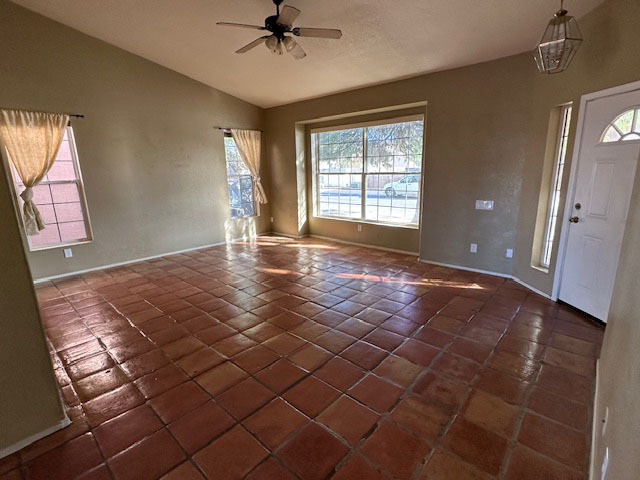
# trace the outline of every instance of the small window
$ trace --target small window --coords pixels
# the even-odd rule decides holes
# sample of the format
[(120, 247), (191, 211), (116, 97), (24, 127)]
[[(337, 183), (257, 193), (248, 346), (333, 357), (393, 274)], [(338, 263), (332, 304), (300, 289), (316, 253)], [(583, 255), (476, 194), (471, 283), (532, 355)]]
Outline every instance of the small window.
[(556, 229), (561, 195), (561, 191), (567, 148), (572, 107), (569, 105), (561, 107), (558, 137), (551, 188), (544, 234), (544, 239), (541, 252), (540, 264), (542, 267), (549, 268), (553, 247)]
[(254, 197), (253, 178), (250, 172), (243, 162), (234, 140), (231, 135), (225, 133), (224, 140), (227, 171), (228, 190), (229, 198), (230, 214), (231, 218), (237, 218), (255, 216), (255, 206)]
[(601, 139), (601, 143), (612, 143), (633, 140), (640, 140), (640, 107), (636, 107), (636, 108), (628, 110), (616, 117), (613, 122), (611, 122), (605, 130)]
[[(68, 126), (65, 130), (64, 136), (53, 165), (42, 181), (33, 188), (33, 199), (46, 225), (44, 230), (35, 235), (27, 235), (30, 251), (48, 248), (66, 246), (92, 240), (91, 231), (76, 147), (72, 127)], [(22, 218), (23, 201), (19, 195), (24, 191), (24, 186), (10, 160), (9, 162), (19, 207), (19, 217)]]
[(319, 129), (311, 132), (311, 136), (314, 189), (314, 212), (316, 216), (363, 221), (390, 225), (415, 227), (419, 224), (420, 202), (420, 184), (422, 176), (423, 129), (424, 120), (421, 115), (407, 118), (359, 126), (330, 129)]

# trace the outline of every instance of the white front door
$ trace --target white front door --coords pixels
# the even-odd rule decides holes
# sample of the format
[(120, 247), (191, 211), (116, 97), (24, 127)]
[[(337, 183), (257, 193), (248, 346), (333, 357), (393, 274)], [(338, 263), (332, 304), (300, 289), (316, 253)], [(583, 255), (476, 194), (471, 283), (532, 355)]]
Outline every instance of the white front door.
[(561, 300), (606, 322), (614, 284), (640, 147), (640, 87), (635, 90), (587, 100), (582, 109), (582, 127), (577, 136), (577, 166), (570, 181), (574, 183), (574, 193), (564, 219), (570, 221), (559, 295)]

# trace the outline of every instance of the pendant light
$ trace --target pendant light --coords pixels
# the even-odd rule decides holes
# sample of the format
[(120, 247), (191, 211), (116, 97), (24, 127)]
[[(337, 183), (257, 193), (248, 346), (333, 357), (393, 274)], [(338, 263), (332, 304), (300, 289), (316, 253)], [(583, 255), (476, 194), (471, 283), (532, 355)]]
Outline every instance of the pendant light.
[(561, 0), (561, 7), (550, 21), (539, 43), (534, 52), (534, 56), (539, 72), (549, 74), (562, 72), (567, 68), (581, 44), (583, 40), (577, 23), (574, 17), (566, 15), (568, 12), (563, 7), (564, 0)]

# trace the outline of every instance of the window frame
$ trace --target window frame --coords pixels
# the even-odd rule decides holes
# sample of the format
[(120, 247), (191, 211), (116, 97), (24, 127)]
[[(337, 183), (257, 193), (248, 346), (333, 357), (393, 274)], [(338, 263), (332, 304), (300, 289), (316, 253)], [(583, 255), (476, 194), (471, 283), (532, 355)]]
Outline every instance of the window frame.
[(21, 207), (21, 200), (18, 193), (16, 182), (17, 173), (6, 149), (5, 150), (4, 160), (10, 188), (13, 197), (15, 210), (25, 242), (31, 252), (62, 248), (86, 244), (93, 242), (94, 238), (91, 220), (87, 202), (82, 174), (73, 127), (70, 122), (65, 128), (69, 144), (76, 180), (41, 181), (38, 185), (54, 185), (75, 184), (78, 191), (78, 196), (83, 215), (83, 219), (87, 235), (86, 239), (65, 242), (61, 242), (39, 246), (32, 246), (26, 231), (23, 214)]
[[(226, 151), (225, 138), (231, 138), (237, 150), (237, 145), (236, 145), (230, 130), (225, 130), (223, 133), (223, 144), (225, 159), (225, 171), (227, 182), (227, 202), (229, 209), (229, 216), (230, 220), (239, 220), (257, 217), (260, 215), (260, 209), (259, 204), (256, 200), (255, 195), (255, 178), (251, 173), (239, 175), (229, 175), (228, 160)], [(251, 191), (253, 207), (253, 215), (233, 216), (231, 202), (229, 186), (229, 177), (236, 177), (239, 179), (243, 177), (249, 177), (251, 181)]]
[[(309, 135), (311, 150), (312, 182), (312, 194), (313, 198), (312, 215), (315, 218), (356, 223), (361, 223), (394, 228), (404, 228), (414, 230), (420, 230), (421, 220), (422, 201), (424, 189), (424, 172), (425, 150), (426, 145), (425, 136), (425, 114), (413, 114), (377, 120), (315, 128), (309, 129)], [(367, 173), (366, 169), (367, 155), (367, 138), (366, 129), (369, 127), (409, 122), (422, 121), (422, 148), (420, 164), (420, 172), (383, 172), (391, 177), (402, 175), (406, 177), (413, 175), (419, 175), (420, 190), (417, 199), (418, 223), (393, 223), (366, 219), (366, 188), (368, 175), (380, 175), (380, 172)], [(313, 141), (314, 134), (326, 132), (352, 129), (363, 128), (363, 146), (362, 169), (361, 173), (321, 173), (319, 167), (319, 143)], [(359, 175), (361, 179), (361, 191), (360, 218), (354, 218), (323, 215), (319, 213), (320, 198), (319, 177), (321, 175)]]
[(547, 270), (550, 268), (558, 222), (559, 207), (561, 203), (562, 183), (564, 176), (564, 168), (566, 165), (566, 156), (570, 133), (571, 118), (573, 111), (573, 104), (560, 105), (560, 112), (557, 130), (557, 137), (554, 155), (553, 172), (545, 218), (544, 234), (540, 251), (539, 266)]

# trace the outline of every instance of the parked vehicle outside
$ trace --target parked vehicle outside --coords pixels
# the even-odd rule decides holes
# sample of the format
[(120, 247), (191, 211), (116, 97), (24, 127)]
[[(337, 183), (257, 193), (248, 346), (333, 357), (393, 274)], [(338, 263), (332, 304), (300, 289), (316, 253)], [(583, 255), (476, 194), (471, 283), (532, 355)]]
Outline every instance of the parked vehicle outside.
[(420, 175), (408, 175), (395, 182), (391, 182), (384, 185), (383, 189), (387, 197), (405, 196), (406, 197), (413, 196), (417, 197), (419, 195), (420, 181)]

